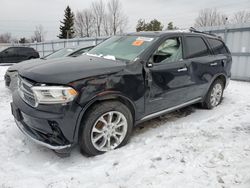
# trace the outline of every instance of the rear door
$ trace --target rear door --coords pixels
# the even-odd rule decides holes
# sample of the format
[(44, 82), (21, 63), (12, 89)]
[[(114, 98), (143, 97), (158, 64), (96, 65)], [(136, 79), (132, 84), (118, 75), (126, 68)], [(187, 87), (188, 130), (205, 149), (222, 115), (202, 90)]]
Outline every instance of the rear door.
[(149, 94), (146, 99), (146, 113), (150, 114), (169, 108), (179, 105), (194, 99), (195, 97), (191, 92), (195, 86), (195, 83), (192, 79), (192, 72), (189, 70), (190, 62), (191, 61), (183, 59), (183, 39), (181, 35), (177, 36), (166, 37), (163, 41), (152, 54), (150, 58), (147, 63), (148, 67), (146, 69), (146, 81), (148, 89)]
[(219, 39), (211, 38), (207, 38), (207, 40), (209, 44), (212, 49), (214, 56), (214, 61), (211, 65), (211, 69), (217, 74), (219, 73), (226, 72), (226, 75), (230, 75), (230, 71), (231, 67), (232, 59), (229, 51), (223, 42)]
[(215, 58), (208, 45), (205, 38), (201, 35), (198, 35), (186, 34), (184, 38), (184, 42), (185, 48), (184, 53), (184, 57), (186, 61), (189, 61), (189, 71), (190, 69), (192, 79), (195, 84), (195, 85), (192, 92), (193, 96), (197, 97), (199, 96), (203, 97), (205, 93), (211, 79), (215, 74), (213, 70)]

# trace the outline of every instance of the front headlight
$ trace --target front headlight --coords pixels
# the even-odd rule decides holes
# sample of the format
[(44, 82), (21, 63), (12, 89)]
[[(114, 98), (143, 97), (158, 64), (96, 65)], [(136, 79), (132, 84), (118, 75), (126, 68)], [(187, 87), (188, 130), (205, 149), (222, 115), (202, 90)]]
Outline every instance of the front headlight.
[(77, 94), (77, 90), (76, 92), (73, 88), (64, 86), (34, 86), (31, 88), (35, 96), (36, 102), (39, 104), (62, 104), (73, 101)]

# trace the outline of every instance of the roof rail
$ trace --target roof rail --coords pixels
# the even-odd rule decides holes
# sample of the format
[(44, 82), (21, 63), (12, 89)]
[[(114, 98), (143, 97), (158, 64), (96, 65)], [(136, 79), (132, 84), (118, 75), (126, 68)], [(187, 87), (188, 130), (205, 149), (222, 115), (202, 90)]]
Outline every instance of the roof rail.
[(199, 33), (209, 35), (220, 38), (220, 37), (214, 34), (207, 32), (205, 32), (199, 31), (192, 27), (191, 28), (190, 26), (189, 31), (195, 33)]

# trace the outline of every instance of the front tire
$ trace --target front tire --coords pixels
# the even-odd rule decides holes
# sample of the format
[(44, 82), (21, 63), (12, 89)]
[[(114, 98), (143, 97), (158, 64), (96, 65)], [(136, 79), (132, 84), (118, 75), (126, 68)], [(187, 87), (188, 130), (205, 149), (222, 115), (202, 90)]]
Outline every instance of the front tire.
[(222, 80), (220, 79), (218, 79), (214, 81), (209, 90), (206, 96), (205, 100), (202, 105), (203, 107), (207, 109), (211, 109), (217, 106), (221, 103), (223, 96), (224, 88), (224, 84)]
[(128, 142), (129, 137), (131, 134), (133, 126), (133, 120), (132, 115), (129, 109), (123, 104), (119, 102), (115, 101), (107, 101), (93, 106), (84, 119), (79, 139), (79, 142), (81, 153), (88, 156), (93, 156), (105, 153), (106, 152), (120, 147), (124, 145)]

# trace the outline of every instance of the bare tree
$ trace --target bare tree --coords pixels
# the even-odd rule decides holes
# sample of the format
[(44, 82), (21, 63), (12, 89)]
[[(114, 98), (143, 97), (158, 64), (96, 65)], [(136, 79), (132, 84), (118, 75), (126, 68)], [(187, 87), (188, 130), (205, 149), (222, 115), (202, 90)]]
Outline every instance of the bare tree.
[(5, 34), (1, 34), (0, 37), (0, 43), (10, 43), (12, 39), (11, 33), (3, 33)]
[(100, 1), (93, 2), (92, 4), (93, 14), (95, 19), (95, 23), (96, 29), (95, 27), (96, 33), (96, 35), (99, 36), (101, 35), (101, 28), (105, 13), (105, 5), (102, 0), (98, 0)]
[(231, 22), (234, 24), (241, 23), (245, 23), (250, 22), (250, 11), (240, 11), (235, 13)]
[(34, 32), (34, 36), (32, 37), (31, 38), (32, 41), (35, 42), (43, 42), (45, 40), (45, 36), (46, 32), (44, 30), (43, 26), (41, 25), (37, 26), (36, 27), (36, 28)]
[(102, 28), (103, 26), (103, 33), (106, 37), (107, 36), (111, 35), (111, 31), (110, 27), (111, 23), (110, 25), (111, 22), (109, 14), (105, 13), (103, 19)]
[(122, 6), (120, 0), (110, 0), (108, 3), (108, 8), (110, 19), (110, 26), (112, 30), (111, 30), (113, 35), (116, 35), (119, 29), (119, 32), (123, 32), (124, 29), (126, 25), (127, 21), (127, 17), (123, 14), (122, 10)]
[(77, 36), (82, 37), (88, 37), (92, 36), (93, 32), (93, 25), (95, 20), (92, 11), (89, 9), (84, 9), (83, 11), (79, 12), (76, 13), (75, 22), (75, 29)]
[(204, 9), (200, 11), (198, 17), (196, 18), (194, 26), (197, 27), (212, 26), (225, 25), (227, 21), (227, 17), (226, 15), (221, 13), (216, 10), (218, 9)]

